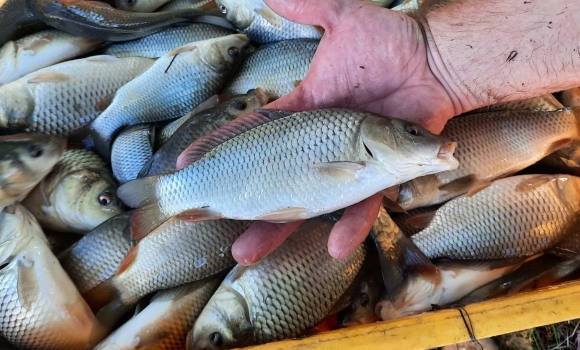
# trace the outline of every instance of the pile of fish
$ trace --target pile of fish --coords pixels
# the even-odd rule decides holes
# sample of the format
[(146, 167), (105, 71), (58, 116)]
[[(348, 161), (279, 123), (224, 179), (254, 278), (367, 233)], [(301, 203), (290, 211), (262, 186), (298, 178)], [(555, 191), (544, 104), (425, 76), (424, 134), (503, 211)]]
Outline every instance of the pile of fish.
[[(399, 119), (356, 110), (333, 108), (296, 112), (263, 108), (267, 103), (289, 93), (304, 79), (323, 33), (320, 28), (290, 22), (274, 12), (261, 0), (118, 0), (114, 4), (79, 0), (5, 0), (0, 6), (0, 336), (19, 349), (229, 349), (308, 335), (318, 331), (374, 322), (429, 311), (434, 305), (454, 307), (576, 278), (580, 260), (580, 89), (492, 106), (450, 120), (440, 136), (417, 125)], [(328, 236), (342, 209), (380, 192), (386, 196), (368, 239), (344, 260), (334, 260), (327, 251)], [(282, 246), (252, 266), (237, 265), (230, 251), (232, 244), (256, 220), (275, 222), (305, 221)], [(407, 1), (394, 9), (413, 12), (420, 2)], [(371, 0), (376, 6), (390, 6), (392, 1)]]

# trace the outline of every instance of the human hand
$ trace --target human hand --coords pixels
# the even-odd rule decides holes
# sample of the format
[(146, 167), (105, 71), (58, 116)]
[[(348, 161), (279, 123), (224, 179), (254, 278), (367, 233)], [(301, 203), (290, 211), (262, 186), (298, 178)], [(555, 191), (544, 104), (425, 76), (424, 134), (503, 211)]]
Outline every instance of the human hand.
[[(298, 23), (323, 26), (325, 32), (307, 75), (300, 85), (291, 93), (264, 107), (268, 109), (303, 110), (334, 107), (345, 107), (369, 111), (383, 115), (401, 118), (421, 124), (432, 132), (439, 133), (448, 119), (459, 113), (446, 89), (431, 70), (428, 61), (428, 51), (423, 32), (417, 21), (401, 13), (377, 7), (364, 0), (266, 0), (267, 4), (283, 17)], [(365, 239), (377, 215), (382, 196), (376, 195), (346, 209), (342, 218), (334, 227), (329, 238), (328, 247), (330, 255), (337, 259), (345, 258)], [(232, 253), (239, 264), (248, 265), (254, 263), (279, 246), (302, 222), (279, 224), (256, 222), (233, 244)]]

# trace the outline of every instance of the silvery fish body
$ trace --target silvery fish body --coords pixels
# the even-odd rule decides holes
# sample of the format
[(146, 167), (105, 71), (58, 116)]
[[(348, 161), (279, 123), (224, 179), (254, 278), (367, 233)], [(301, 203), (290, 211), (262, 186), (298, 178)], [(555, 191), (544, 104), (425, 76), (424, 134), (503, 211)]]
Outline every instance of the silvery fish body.
[(415, 177), (457, 167), (453, 154), (455, 144), (412, 123), (349, 109), (323, 109), (303, 112), (275, 111), (262, 111), (231, 122), (190, 146), (178, 159), (178, 168), (185, 168), (174, 173), (138, 179), (119, 188), (118, 195), (128, 206), (141, 207), (132, 218), (132, 230), (141, 234), (148, 232), (172, 216), (186, 212), (197, 218), (223, 218), (283, 222), (314, 217), (352, 205), (386, 188)]
[(277, 99), (291, 92), (305, 77), (318, 46), (319, 40), (297, 39), (295, 40), (289, 40), (267, 45), (259, 48), (249, 55), (225, 90), (228, 94), (243, 94), (252, 89), (259, 87), (263, 89), (271, 99)]
[(34, 72), (0, 88), (0, 128), (5, 128), (12, 132), (21, 131), (67, 136), (77, 134), (83, 131), (102, 111), (100, 105), (105, 98), (113, 94), (122, 86), (136, 77), (153, 64), (154, 60), (147, 58), (123, 58), (119, 59), (112, 56), (94, 56), (88, 58), (65, 62)]
[(97, 346), (94, 350), (106, 350), (110, 349), (121, 350), (154, 349), (162, 350), (185, 349), (187, 334), (204, 307), (223, 279), (218, 277), (188, 284), (159, 292), (154, 296), (148, 306), (118, 329)]
[(233, 72), (241, 61), (245, 49), (249, 42), (245, 35), (236, 34), (228, 36), (189, 44), (176, 49), (171, 53), (159, 58), (153, 66), (133, 81), (119, 89), (108, 108), (91, 124), (91, 131), (97, 152), (106, 159), (110, 156), (110, 150), (113, 139), (117, 132), (123, 127), (131, 125), (169, 120), (183, 116), (195, 106), (206, 100), (221, 90), (227, 79)]
[(125, 256), (133, 246), (129, 229), (130, 213), (124, 213), (108, 220), (94, 229), (71, 247), (60, 254), (58, 258), (61, 264), (76, 286), (81, 294), (83, 294), (97, 286), (114, 275)]
[(82, 149), (74, 149), (66, 152), (48, 176), (43, 179), (33, 190), (22, 203), (37, 219), (43, 228), (59, 232), (69, 232), (81, 234), (87, 233), (108, 219), (122, 212), (122, 205), (116, 196), (117, 186), (108, 168), (98, 155), (90, 151)]
[(457, 169), (415, 179), (401, 186), (397, 202), (405, 210), (442, 203), (496, 179), (515, 173), (535, 163), (549, 154), (578, 138), (578, 119), (580, 109), (574, 108), (547, 112), (509, 111), (478, 114), (453, 119), (448, 122), (441, 135), (459, 143), (456, 153), (460, 165)]
[(204, 111), (195, 115), (190, 115), (188, 120), (185, 121), (161, 147), (144, 167), (138, 177), (155, 175), (175, 171), (178, 157), (190, 144), (201, 137), (206, 135), (242, 115), (252, 112), (256, 109), (266, 104), (268, 99), (261, 89), (249, 91), (247, 95), (236, 95), (227, 100), (220, 103), (214, 107)]
[(113, 44), (105, 50), (106, 54), (118, 57), (126, 57), (137, 56), (155, 58), (164, 56), (176, 48), (193, 42), (211, 39), (229, 35), (233, 33), (231, 30), (210, 24), (200, 23), (194, 23), (184, 26), (172, 27), (146, 37), (132, 41), (117, 43)]
[[(474, 114), (497, 111), (519, 110), (536, 111), (552, 111), (560, 109), (564, 107), (551, 93), (527, 99), (505, 102), (488, 106), (469, 112), (469, 114)], [(571, 107), (570, 105), (565, 107)]]
[(494, 181), (490, 186), (471, 196), (463, 196), (448, 202), (436, 211), (433, 218), (425, 229), (412, 237), (413, 242), (430, 258), (469, 259), (481, 260), (511, 258), (532, 256), (552, 248), (573, 229), (577, 223), (577, 217), (580, 212), (580, 178), (566, 175), (522, 175)]
[(67, 144), (66, 140), (54, 136), (42, 135), (20, 134), (21, 135), (0, 136), (0, 209), (10, 205), (25, 198), (28, 194), (53, 168), (60, 159), (65, 151)]
[[(172, 218), (140, 241), (126, 256), (115, 275), (110, 279), (93, 290), (84, 295), (93, 309), (100, 309), (102, 305), (115, 300), (103, 300), (102, 295), (109, 295), (113, 298), (117, 298), (122, 305), (133, 305), (149, 293), (200, 280), (218, 273), (235, 265), (230, 249), (235, 240), (249, 227), (250, 222), (229, 220), (216, 220), (200, 222), (189, 222), (176, 218)], [(107, 293), (111, 290), (115, 293)]]
[(211, 5), (212, 0), (171, 0), (170, 2), (160, 8), (159, 11), (183, 10), (194, 8), (200, 8), (205, 7)]
[(21, 243), (11, 247), (10, 256), (1, 263), (5, 264), (0, 271), (0, 334), (19, 348), (65, 350), (90, 349), (93, 339), (99, 340), (103, 336), (100, 327), (91, 311), (48, 247), (46, 239), (36, 220), (22, 206), (17, 205), (5, 209), (0, 216), (2, 223), (0, 231), (18, 227), (11, 239)]
[(154, 140), (155, 134), (155, 126), (147, 125), (138, 125), (122, 131), (113, 142), (111, 158), (111, 166), (116, 179), (122, 184), (136, 179), (140, 171), (153, 155)]
[(304, 38), (313, 39), (319, 39), (323, 36), (320, 30), (312, 26), (295, 23), (288, 20), (280, 16), (273, 11), (265, 4), (263, 0), (217, 0), (216, 4), (225, 15), (228, 20), (237, 28), (241, 30), (253, 41), (261, 45), (289, 39), (300, 39)]
[(0, 86), (4, 85), (20, 78), (28, 74), (64, 61), (89, 53), (100, 46), (101, 42), (97, 40), (84, 38), (76, 36), (56, 30), (47, 30), (34, 34), (30, 35), (15, 41), (10, 41), (0, 48)]
[(314, 219), (303, 224), (278, 248), (257, 263), (250, 266), (237, 266), (229, 273), (198, 318), (188, 338), (188, 349), (214, 349), (218, 343), (221, 349), (236, 348), (302, 336), (308, 330), (326, 317), (351, 285), (360, 271), (366, 256), (367, 249), (363, 244), (344, 260), (335, 260), (329, 254), (327, 248), (327, 240), (333, 224), (324, 220)]

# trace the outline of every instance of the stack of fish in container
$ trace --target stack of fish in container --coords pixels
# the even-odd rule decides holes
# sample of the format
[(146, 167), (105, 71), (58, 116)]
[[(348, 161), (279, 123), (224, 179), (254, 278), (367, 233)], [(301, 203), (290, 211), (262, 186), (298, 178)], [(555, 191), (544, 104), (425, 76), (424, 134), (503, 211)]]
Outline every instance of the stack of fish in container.
[[(95, 1), (7, 0), (0, 10), (0, 186), (0, 336), (22, 349), (226, 349), (308, 335), (324, 320), (331, 328), (373, 322), (429, 311), (433, 306), (462, 305), (572, 278), (579, 264), (580, 160), (578, 90), (562, 92), (559, 101), (551, 95), (489, 107), (451, 120), (439, 137), (412, 123), (353, 110), (331, 109), (297, 112), (259, 109), (293, 90), (305, 76), (322, 35), (318, 28), (288, 22), (257, 0), (171, 0), (117, 0), (120, 10)], [(367, 241), (344, 260), (335, 260), (327, 253), (326, 242), (338, 211), (387, 188), (391, 188)], [(236, 265), (229, 248), (254, 220), (281, 222), (308, 219), (282, 246), (253, 266)]]

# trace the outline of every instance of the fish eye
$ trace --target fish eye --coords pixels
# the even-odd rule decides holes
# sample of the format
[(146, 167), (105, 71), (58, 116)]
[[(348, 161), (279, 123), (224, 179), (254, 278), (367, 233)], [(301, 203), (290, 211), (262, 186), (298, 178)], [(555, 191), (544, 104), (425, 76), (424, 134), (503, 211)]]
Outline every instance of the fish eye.
[(34, 158), (37, 158), (43, 155), (43, 150), (41, 146), (34, 144), (33, 144), (29, 146), (28, 151), (29, 155)]
[(411, 124), (406, 124), (405, 127), (406, 132), (414, 136), (421, 136), (422, 134), (422, 133), (419, 127), (415, 125)]
[(103, 206), (107, 206), (113, 203), (113, 197), (109, 192), (105, 191), (106, 192), (101, 193), (98, 198), (99, 203)]
[(370, 300), (369, 296), (365, 293), (361, 293), (360, 295), (361, 301), (361, 306), (363, 307), (367, 307), (369, 305), (370, 301)]
[(209, 335), (209, 337), (210, 341), (213, 346), (217, 347), (221, 347), (223, 344), (223, 340), (222, 335), (218, 332), (214, 332)]
[(247, 104), (244, 102), (239, 101), (235, 101), (234, 103), (233, 101), (232, 107), (238, 110), (242, 111), (246, 109), (247, 108)]
[(227, 7), (224, 5), (220, 5), (222, 6), (219, 6), (220, 11), (224, 14), (227, 14)]
[(127, 0), (127, 2), (129, 5), (133, 5), (138, 1), (136, 0)]
[(238, 48), (236, 47), (232, 47), (228, 49), (228, 53), (230, 57), (234, 58), (238, 57), (240, 52)]

